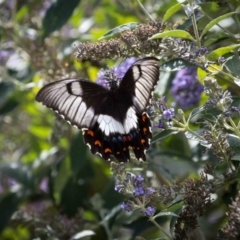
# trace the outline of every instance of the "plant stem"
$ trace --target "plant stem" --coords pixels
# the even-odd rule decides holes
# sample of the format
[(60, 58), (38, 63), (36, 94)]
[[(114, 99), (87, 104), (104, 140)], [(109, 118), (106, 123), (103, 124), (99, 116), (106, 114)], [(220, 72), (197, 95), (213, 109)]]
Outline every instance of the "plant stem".
[(140, 0), (137, 0), (138, 3), (141, 8), (144, 12), (149, 18), (150, 19), (154, 22), (155, 22), (151, 15), (150, 15), (141, 3)]
[[(173, 240), (172, 236), (168, 233), (157, 223), (153, 217), (154, 216), (150, 216), (149, 219), (153, 224), (167, 236), (169, 240)], [(140, 200), (139, 198), (136, 198), (136, 200), (142, 211), (143, 212), (145, 212), (146, 211), (145, 206)]]

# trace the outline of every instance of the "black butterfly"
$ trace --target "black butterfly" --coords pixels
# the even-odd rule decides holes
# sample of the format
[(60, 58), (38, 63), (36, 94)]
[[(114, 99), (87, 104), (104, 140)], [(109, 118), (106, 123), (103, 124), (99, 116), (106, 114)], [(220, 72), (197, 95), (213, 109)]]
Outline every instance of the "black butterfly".
[(113, 155), (117, 160), (125, 162), (130, 159), (129, 148), (130, 146), (138, 160), (146, 160), (145, 152), (149, 147), (151, 137), (152, 138), (150, 121), (145, 111), (151, 97), (152, 92), (159, 78), (159, 70), (158, 59), (151, 57), (147, 57), (135, 62), (128, 70), (118, 86), (113, 78), (109, 83), (110, 89), (105, 88), (95, 83), (79, 79), (67, 79), (51, 83), (43, 87), (36, 96), (36, 100), (51, 108), (65, 118), (69, 122), (82, 130), (84, 139), (93, 154), (98, 154), (106, 160), (110, 160), (110, 155)]

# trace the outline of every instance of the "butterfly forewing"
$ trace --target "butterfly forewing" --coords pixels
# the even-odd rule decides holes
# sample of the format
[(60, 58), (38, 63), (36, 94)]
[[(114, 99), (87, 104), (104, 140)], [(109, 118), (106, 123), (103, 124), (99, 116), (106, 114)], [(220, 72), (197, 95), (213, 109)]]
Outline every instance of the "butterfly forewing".
[(75, 79), (67, 79), (51, 83), (43, 87), (36, 96), (36, 100), (42, 103), (60, 114), (68, 121), (73, 125), (75, 125), (79, 128), (88, 127), (92, 126), (96, 121), (95, 113), (94, 109), (101, 109), (101, 104), (104, 100), (109, 92), (109, 90), (104, 88), (101, 86), (91, 82), (83, 80)]
[(50, 108), (51, 108), (64, 117), (67, 121), (83, 130), (83, 135), (85, 142), (90, 148), (93, 154), (98, 154), (108, 161), (112, 154), (117, 160), (125, 162), (130, 159), (129, 147), (132, 149), (137, 159), (146, 160), (145, 152), (149, 147), (149, 143), (152, 136), (150, 127), (151, 123), (145, 111), (151, 97), (151, 94), (159, 78), (159, 72), (158, 59), (152, 57), (148, 57), (137, 61), (131, 66), (123, 78), (118, 88), (111, 89), (107, 89), (95, 83), (79, 79), (67, 79), (48, 84), (40, 90), (35, 99)]
[(136, 110), (140, 113), (141, 113), (146, 110), (146, 108), (149, 103), (151, 96), (152, 93), (159, 79), (159, 63), (158, 65), (159, 60), (157, 58), (151, 57), (146, 57), (148, 58), (141, 59), (135, 62), (129, 70), (127, 71), (120, 84), (119, 89), (129, 93), (133, 96), (133, 100)]

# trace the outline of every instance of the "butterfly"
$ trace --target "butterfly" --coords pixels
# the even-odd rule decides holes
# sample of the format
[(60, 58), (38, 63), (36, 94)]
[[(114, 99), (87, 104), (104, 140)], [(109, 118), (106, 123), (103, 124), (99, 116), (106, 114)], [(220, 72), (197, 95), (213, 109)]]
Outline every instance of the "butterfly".
[(145, 152), (149, 147), (152, 136), (151, 129), (151, 123), (145, 109), (149, 104), (152, 93), (159, 79), (159, 60), (154, 57), (146, 57), (136, 61), (126, 72), (119, 84), (116, 80), (112, 79), (108, 80), (109, 88), (104, 87), (96, 83), (85, 80), (75, 78), (62, 80), (48, 84), (41, 89), (36, 96), (36, 100), (57, 112), (59, 114), (72, 125), (77, 127), (82, 130), (84, 141), (89, 147), (92, 153), (100, 155), (104, 160), (110, 160), (112, 155), (120, 162), (127, 162), (130, 158), (129, 148), (131, 148), (138, 160), (146, 160)]

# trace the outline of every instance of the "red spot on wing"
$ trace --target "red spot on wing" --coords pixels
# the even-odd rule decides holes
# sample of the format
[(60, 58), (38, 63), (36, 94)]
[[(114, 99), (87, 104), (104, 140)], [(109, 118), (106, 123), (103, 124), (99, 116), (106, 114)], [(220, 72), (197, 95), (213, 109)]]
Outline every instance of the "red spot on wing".
[(111, 149), (109, 148), (105, 148), (104, 151), (104, 153), (112, 153)]
[(146, 134), (148, 132), (147, 128), (144, 127), (143, 130), (144, 134)]
[(102, 146), (101, 142), (98, 140), (97, 139), (94, 143), (94, 144), (99, 146), (100, 148)]
[(91, 130), (87, 130), (86, 133), (87, 135), (91, 135), (93, 137), (94, 136), (94, 132)]
[(142, 114), (142, 121), (145, 122), (147, 118), (148, 117), (144, 114), (143, 116)]

